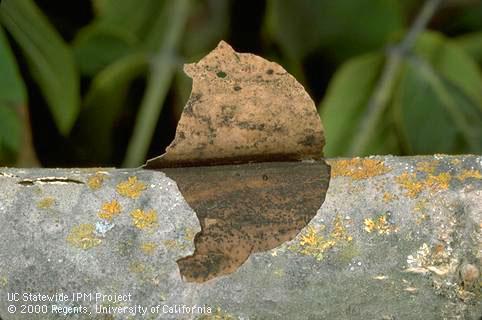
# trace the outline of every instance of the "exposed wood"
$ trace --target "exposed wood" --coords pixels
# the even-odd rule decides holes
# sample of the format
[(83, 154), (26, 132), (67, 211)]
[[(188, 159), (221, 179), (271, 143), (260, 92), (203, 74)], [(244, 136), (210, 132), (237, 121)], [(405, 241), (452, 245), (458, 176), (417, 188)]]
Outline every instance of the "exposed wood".
[(185, 199), (197, 214), (202, 230), (195, 238), (196, 251), (193, 256), (178, 260), (181, 273), (186, 280), (201, 282), (236, 271), (252, 253), (273, 249), (283, 243), (292, 239), (309, 223), (323, 203), (328, 186), (330, 173), (329, 166), (323, 161), (315, 162), (282, 162), (216, 166), (163, 169), (167, 176), (175, 180)]

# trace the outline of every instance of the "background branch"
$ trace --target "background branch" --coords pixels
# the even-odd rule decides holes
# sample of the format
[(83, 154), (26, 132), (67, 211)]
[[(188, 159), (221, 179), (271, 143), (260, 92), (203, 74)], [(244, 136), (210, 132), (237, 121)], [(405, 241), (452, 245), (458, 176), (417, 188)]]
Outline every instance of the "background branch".
[(166, 36), (152, 64), (145, 93), (141, 105), (132, 136), (130, 140), (125, 158), (122, 167), (135, 167), (141, 165), (145, 160), (155, 129), (157, 123), (162, 110), (163, 104), (169, 90), (171, 81), (175, 71), (176, 63), (174, 57), (174, 53), (183, 33), (188, 16), (190, 0), (172, 1), (171, 13), (169, 19), (173, 22), (168, 24), (168, 29), (166, 32)]
[(378, 82), (373, 92), (368, 101), (365, 115), (359, 125), (358, 132), (349, 149), (349, 155), (360, 155), (373, 136), (374, 130), (378, 123), (388, 103), (401, 68), (404, 56), (412, 49), (419, 34), (425, 30), (429, 22), (436, 11), (444, 0), (427, 0), (403, 40), (397, 45), (389, 49), (387, 55), (387, 59)]

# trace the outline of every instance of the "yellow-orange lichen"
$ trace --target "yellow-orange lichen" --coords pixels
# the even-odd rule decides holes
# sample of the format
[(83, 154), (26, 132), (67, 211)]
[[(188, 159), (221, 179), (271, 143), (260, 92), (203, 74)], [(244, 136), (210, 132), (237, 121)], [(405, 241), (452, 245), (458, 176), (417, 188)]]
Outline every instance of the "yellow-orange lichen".
[(459, 165), (461, 162), (461, 160), (459, 159), (454, 159), (450, 161), (451, 164), (455, 166)]
[(185, 229), (184, 236), (184, 240), (186, 240), (188, 242), (192, 242), (194, 239), (197, 232), (192, 228), (188, 227)]
[(157, 213), (153, 210), (144, 211), (140, 209), (135, 209), (137, 210), (132, 211), (130, 215), (131, 215), (134, 224), (137, 228), (142, 229), (150, 228), (154, 226), (157, 222)]
[(417, 177), (416, 173), (404, 173), (399, 176), (395, 178), (396, 182), (406, 191), (406, 196), (413, 198), (417, 197), (423, 190), (429, 190), (433, 192), (443, 191), (448, 189), (452, 178), (451, 174), (447, 172), (443, 172), (437, 175), (429, 174), (424, 178)]
[(348, 235), (346, 228), (343, 224), (342, 219), (337, 215), (334, 220), (332, 230), (326, 238), (323, 234), (325, 227), (323, 224), (319, 229), (309, 225), (301, 236), (300, 242), (290, 247), (290, 249), (299, 253), (312, 256), (319, 260), (323, 260), (323, 254), (328, 250), (332, 248), (340, 242), (344, 243), (348, 243), (352, 241), (352, 237)]
[(0, 288), (1, 288), (5, 287), (8, 283), (8, 278), (6, 276), (2, 276), (1, 278), (0, 276)]
[(388, 192), (384, 192), (383, 199), (384, 202), (390, 202), (392, 201), (397, 197), (393, 194)]
[(317, 230), (313, 226), (309, 226), (306, 230), (305, 234), (303, 234), (299, 243), (300, 247), (297, 251), (302, 254), (307, 255), (313, 256), (318, 260), (322, 260), (324, 252), (331, 248), (335, 246), (336, 242), (335, 240), (324, 237), (321, 232), (323, 228)]
[(42, 199), (37, 203), (37, 207), (40, 209), (47, 209), (52, 207), (56, 202), (55, 198), (51, 197), (46, 197)]
[(123, 196), (128, 197), (133, 199), (137, 199), (146, 188), (145, 184), (141, 182), (139, 182), (136, 176), (131, 176), (127, 180), (122, 182), (118, 184), (116, 189), (119, 194)]
[(406, 190), (406, 195), (412, 198), (416, 197), (423, 189), (423, 184), (419, 181), (416, 180), (416, 176), (415, 173), (410, 174), (408, 173), (404, 173), (399, 176), (395, 178), (395, 179), (400, 186)]
[(479, 170), (470, 170), (464, 169), (466, 170), (462, 170), (456, 177), (458, 179), (462, 181), (469, 178), (478, 179), (482, 179), (482, 175)]
[(426, 220), (428, 218), (427, 211), (427, 207), (428, 203), (427, 199), (422, 199), (418, 201), (417, 201), (414, 206), (413, 213), (416, 214), (416, 223), (419, 224)]
[(331, 166), (331, 177), (337, 177), (341, 176), (346, 177), (350, 177), (356, 180), (365, 179), (376, 176), (385, 174), (391, 170), (389, 167), (385, 166), (384, 162), (380, 160), (364, 158), (352, 158), (354, 159), (332, 160), (328, 162)]
[(176, 240), (172, 239), (166, 239), (168, 240), (163, 240), (162, 242), (167, 249), (174, 249), (178, 247), (179, 246)]
[(129, 264), (129, 271), (133, 273), (141, 273), (145, 272), (146, 268), (145, 264), (139, 261), (134, 261)]
[(306, 233), (302, 236), (300, 241), (301, 245), (313, 245), (317, 243), (318, 241), (316, 229), (312, 226), (309, 226), (306, 231)]
[(348, 234), (347, 230), (340, 216), (338, 215), (337, 214), (334, 221), (334, 225), (331, 233), (330, 236), (332, 239), (340, 240), (344, 240), (349, 242), (352, 241), (352, 237)]
[(396, 232), (399, 230), (398, 229), (387, 221), (387, 217), (386, 214), (383, 214), (374, 219), (370, 218), (368, 218), (364, 219), (364, 230), (369, 233), (373, 232), (377, 232), (379, 234), (389, 234), (392, 232)]
[(435, 160), (431, 161), (422, 161), (417, 163), (416, 166), (416, 170), (418, 171), (427, 173), (432, 174), (434, 173), (439, 163), (439, 161)]
[(90, 224), (80, 224), (80, 225), (73, 227), (67, 237), (67, 242), (73, 246), (86, 250), (94, 247), (99, 245), (103, 241), (95, 235), (95, 229), (94, 225)]
[(118, 201), (116, 200), (112, 200), (111, 202), (107, 202), (103, 204), (101, 210), (98, 214), (99, 217), (103, 219), (110, 220), (121, 212), (121, 207)]
[(452, 177), (451, 177), (450, 173), (446, 172), (443, 172), (437, 175), (428, 175), (428, 176), (425, 181), (425, 185), (426, 187), (431, 189), (434, 191), (447, 190)]
[(150, 255), (154, 254), (155, 251), (157, 247), (157, 244), (153, 242), (146, 242), (141, 244), (141, 250), (146, 254)]
[(104, 181), (105, 176), (107, 176), (104, 173), (98, 172), (88, 178), (87, 185), (93, 190), (95, 190), (100, 189)]

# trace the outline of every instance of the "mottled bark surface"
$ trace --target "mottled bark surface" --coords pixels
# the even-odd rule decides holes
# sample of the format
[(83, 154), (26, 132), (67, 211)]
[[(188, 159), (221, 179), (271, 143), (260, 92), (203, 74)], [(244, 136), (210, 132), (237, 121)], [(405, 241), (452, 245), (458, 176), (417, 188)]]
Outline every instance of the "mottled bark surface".
[(193, 79), (191, 95), (185, 106), (176, 130), (175, 138), (164, 154), (147, 162), (146, 167), (153, 168), (192, 166), (283, 160), (319, 160), (322, 156), (322, 149), (325, 143), (324, 132), (315, 104), (300, 83), (278, 64), (253, 54), (235, 52), (226, 42), (221, 41), (215, 49), (197, 63), (187, 64), (184, 68), (187, 75)]

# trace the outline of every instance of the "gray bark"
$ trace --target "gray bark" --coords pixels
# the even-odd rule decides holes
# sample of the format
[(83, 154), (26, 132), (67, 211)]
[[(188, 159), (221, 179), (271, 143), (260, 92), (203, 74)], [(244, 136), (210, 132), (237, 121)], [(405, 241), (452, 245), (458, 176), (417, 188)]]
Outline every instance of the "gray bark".
[[(193, 235), (201, 229), (196, 214), (184, 200), (175, 183), (159, 171), (110, 169), (0, 169), (0, 318), (4, 320), (20, 319), (347, 319), (478, 319), (482, 314), (480, 272), (482, 256), (482, 156), (447, 156), (421, 157), (378, 157), (359, 159), (331, 160), (332, 176), (325, 203), (311, 222), (295, 239), (267, 252), (255, 253), (234, 273), (202, 283), (183, 282), (175, 261), (193, 253)], [(40, 296), (51, 296), (58, 301), (31, 301)], [(204, 314), (187, 311), (196, 304)], [(124, 301), (107, 301), (119, 294)], [(144, 318), (138, 313), (147, 309)], [(157, 220), (148, 212), (153, 209)], [(96, 313), (102, 306), (105, 313)], [(126, 184), (129, 177), (137, 177)]]

